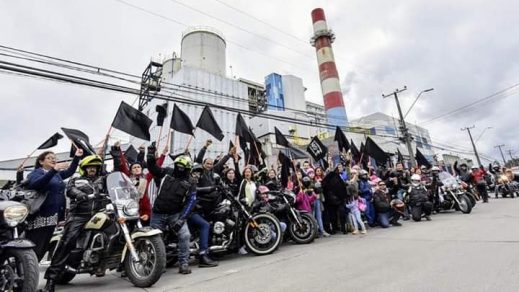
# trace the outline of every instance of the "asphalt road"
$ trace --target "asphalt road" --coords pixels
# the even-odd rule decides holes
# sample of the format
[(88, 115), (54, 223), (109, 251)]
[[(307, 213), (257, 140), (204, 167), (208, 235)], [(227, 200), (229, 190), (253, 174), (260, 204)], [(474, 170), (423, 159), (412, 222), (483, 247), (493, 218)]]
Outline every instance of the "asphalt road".
[[(101, 278), (80, 275), (67, 286), (57, 286), (57, 291), (212, 291), (285, 291), (374, 291), (378, 292), (403, 291), (519, 291), (519, 199), (498, 199), (486, 204), (478, 204), (471, 214), (466, 215), (456, 212), (434, 215), (432, 222), (403, 222), (403, 226), (386, 229), (374, 228), (365, 235), (337, 235), (324, 239), (320, 239), (309, 245), (284, 244), (275, 254), (259, 257), (250, 255), (242, 256), (234, 255), (223, 258), (218, 267), (201, 269), (193, 265), (193, 273), (189, 275), (177, 275), (177, 269), (169, 269), (154, 287), (146, 289), (135, 289), (130, 282), (113, 273)], [(45, 282), (41, 278), (40, 286)]]

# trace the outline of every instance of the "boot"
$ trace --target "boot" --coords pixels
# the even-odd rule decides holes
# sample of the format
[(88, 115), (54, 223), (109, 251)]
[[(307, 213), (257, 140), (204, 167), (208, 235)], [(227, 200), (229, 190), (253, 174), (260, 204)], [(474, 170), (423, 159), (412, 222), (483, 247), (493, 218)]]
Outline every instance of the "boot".
[(201, 254), (199, 257), (199, 267), (214, 267), (218, 266), (218, 262), (213, 260), (206, 254)]
[(50, 279), (48, 279), (44, 288), (43, 289), (39, 289), (38, 292), (54, 292), (55, 290), (55, 285), (54, 280)]
[(179, 273), (182, 274), (189, 274), (191, 273), (191, 269), (190, 269), (188, 264), (186, 263), (184, 264), (180, 264), (179, 267)]

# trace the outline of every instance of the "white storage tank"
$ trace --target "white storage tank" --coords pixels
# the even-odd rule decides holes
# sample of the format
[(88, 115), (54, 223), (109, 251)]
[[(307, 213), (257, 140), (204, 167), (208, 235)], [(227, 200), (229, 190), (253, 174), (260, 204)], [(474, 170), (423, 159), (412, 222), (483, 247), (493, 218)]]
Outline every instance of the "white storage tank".
[(207, 27), (194, 27), (185, 31), (182, 38), (181, 49), (182, 66), (187, 66), (199, 68), (209, 72), (224, 76), (226, 75), (226, 43), (222, 34), (214, 29)]

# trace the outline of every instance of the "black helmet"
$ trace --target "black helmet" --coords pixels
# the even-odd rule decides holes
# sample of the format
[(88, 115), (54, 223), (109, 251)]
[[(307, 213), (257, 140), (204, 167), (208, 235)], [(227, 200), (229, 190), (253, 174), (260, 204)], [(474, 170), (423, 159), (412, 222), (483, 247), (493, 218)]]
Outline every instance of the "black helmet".
[(314, 192), (317, 193), (321, 193), (322, 191), (322, 186), (321, 182), (316, 182), (314, 186)]
[(308, 176), (304, 176), (306, 177), (303, 177), (302, 182), (304, 188), (307, 189), (311, 186), (312, 181)]

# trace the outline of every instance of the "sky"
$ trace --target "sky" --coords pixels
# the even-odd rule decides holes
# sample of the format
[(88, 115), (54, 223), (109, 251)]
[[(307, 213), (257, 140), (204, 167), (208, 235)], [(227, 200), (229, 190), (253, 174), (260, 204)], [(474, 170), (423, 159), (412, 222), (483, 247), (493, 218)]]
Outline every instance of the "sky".
[[(469, 0), (445, 1), (399, 0), (300, 1), (174, 0), (105, 0), (73, 1), (61, 0), (35, 1), (0, 1), (0, 45), (12, 47), (97, 66), (140, 75), (152, 58), (180, 52), (182, 32), (189, 26), (210, 26), (222, 32), (227, 41), (227, 65), (232, 67), (227, 74), (263, 83), (265, 76), (273, 72), (301, 77), (306, 88), (305, 99), (322, 104), (322, 99), (315, 50), (309, 43), (312, 32), (311, 11), (318, 7), (324, 8), (329, 26), (335, 33), (334, 50), (348, 116), (351, 120), (378, 111), (397, 117), (395, 101), (381, 97), (399, 88), (408, 87), (399, 95), (404, 113), (422, 89), (435, 88), (421, 96), (406, 120), (429, 129), (433, 143), (449, 144), (464, 149), (472, 149), (467, 133), (460, 128), (474, 125), (473, 134), (475, 139), (484, 133), (477, 142), (478, 151), (496, 159), (501, 157), (494, 145), (505, 144), (504, 150), (513, 149), (519, 157), (519, 132), (516, 111), (519, 106), (519, 65), (517, 54), (519, 46), (519, 2), (500, 0), (487, 1)], [(94, 145), (103, 140), (121, 101), (132, 103), (136, 97), (97, 89), (5, 74), (0, 71), (0, 121), (1, 129), (0, 160), (24, 157), (61, 127), (78, 128), (88, 134)], [(486, 101), (444, 117), (433, 119), (488, 96)], [(70, 146), (62, 142), (55, 150), (66, 150)], [(1, 55), (1, 61), (14, 61)]]

